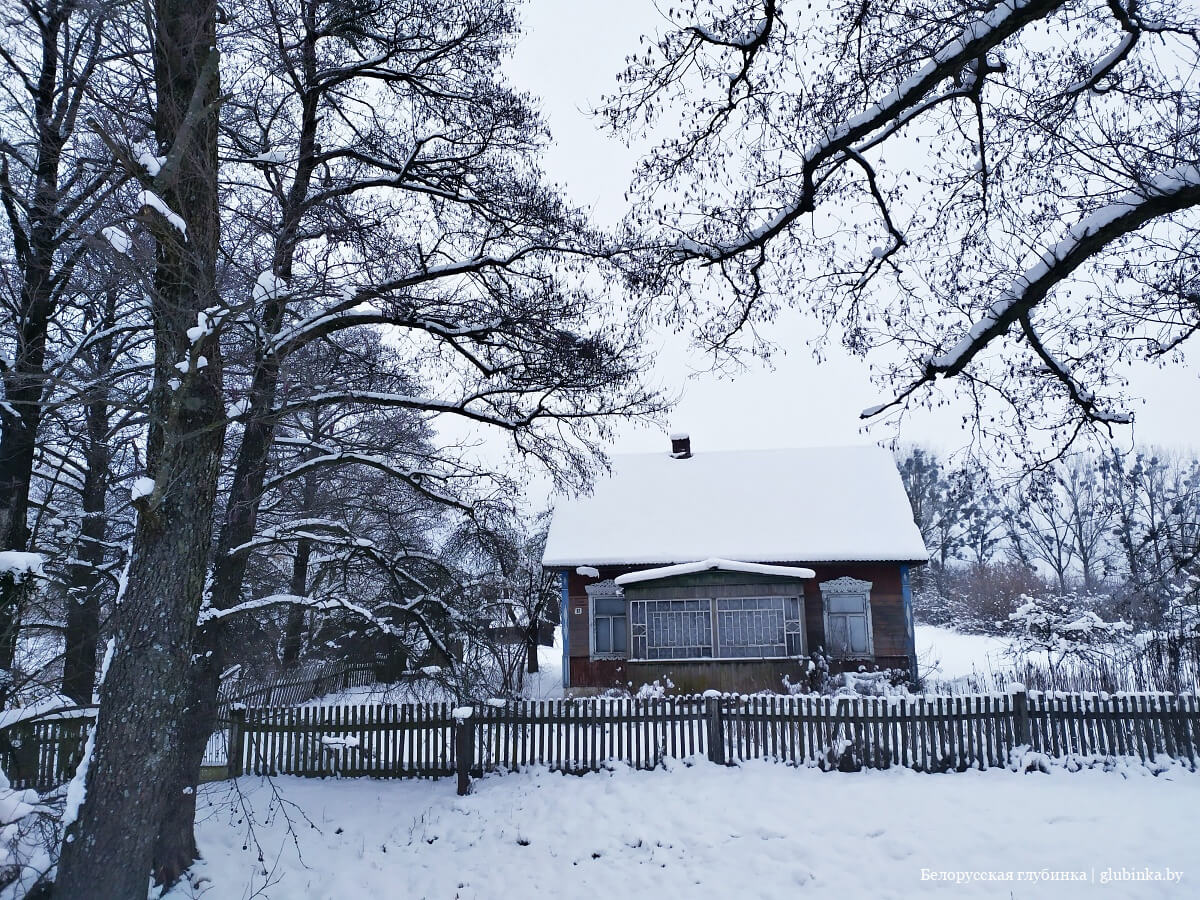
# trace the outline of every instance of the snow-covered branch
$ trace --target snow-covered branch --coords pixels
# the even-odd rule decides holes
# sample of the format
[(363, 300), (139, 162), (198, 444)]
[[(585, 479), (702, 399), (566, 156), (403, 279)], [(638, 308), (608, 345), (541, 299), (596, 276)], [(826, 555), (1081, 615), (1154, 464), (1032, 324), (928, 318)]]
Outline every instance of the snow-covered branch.
[[(1105, 247), (1137, 231), (1150, 222), (1200, 205), (1200, 166), (1190, 163), (1146, 181), (1143, 187), (1099, 208), (1080, 220), (1056, 246), (1043, 252), (1039, 261), (1017, 278), (949, 351), (929, 358), (920, 377), (905, 389), (891, 402), (864, 412), (863, 417), (870, 418), (901, 402), (920, 387), (940, 377), (951, 377), (961, 373), (977, 355), (1047, 297), (1054, 288)], [(1096, 410), (1094, 397), (1068, 376), (1068, 387), (1092, 416), (1109, 423), (1129, 422), (1127, 415)], [(1062, 379), (1066, 370), (1044, 350), (1039, 355), (1056, 376)], [(1042, 345), (1035, 339), (1035, 351)]]

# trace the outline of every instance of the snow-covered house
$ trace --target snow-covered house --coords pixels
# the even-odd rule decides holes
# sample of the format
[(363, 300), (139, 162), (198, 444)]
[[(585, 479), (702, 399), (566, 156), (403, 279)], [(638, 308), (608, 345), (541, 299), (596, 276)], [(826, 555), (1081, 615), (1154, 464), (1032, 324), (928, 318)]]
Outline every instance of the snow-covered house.
[(668, 680), (680, 691), (779, 689), (784, 678), (798, 684), (812, 652), (821, 649), (831, 657), (834, 671), (861, 666), (916, 670), (909, 569), (929, 559), (894, 461), (886, 450), (870, 446), (693, 453), (687, 435), (672, 435), (672, 453), (614, 456), (612, 476), (599, 481), (592, 495), (560, 504), (555, 511), (542, 563), (561, 577), (565, 686), (580, 688), (639, 685)]

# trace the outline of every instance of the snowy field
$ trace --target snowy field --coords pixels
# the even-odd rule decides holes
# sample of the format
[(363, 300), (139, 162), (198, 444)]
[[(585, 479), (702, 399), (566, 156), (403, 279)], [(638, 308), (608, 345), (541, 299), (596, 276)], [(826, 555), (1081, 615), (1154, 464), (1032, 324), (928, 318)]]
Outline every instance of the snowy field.
[[(1200, 797), (1200, 775), (1174, 770), (1159, 776), (1094, 772), (1019, 775), (1004, 771), (931, 776), (900, 770), (837, 775), (761, 762), (728, 769), (701, 763), (650, 772), (624, 770), (575, 778), (546, 772), (488, 777), (468, 797), (456, 798), (452, 781), (247, 779), (203, 787), (198, 837), (205, 860), (195, 872), (198, 885), (180, 885), (170, 900), (262, 897), (271, 900), (331, 900), (356, 897), (403, 898), (619, 897), (624, 898), (902, 898), (922, 896), (1030, 898), (1090, 897), (1141, 898), (1200, 896), (1194, 828)], [(943, 873), (1082, 873), (1087, 880), (932, 882), (921, 871)], [(1102, 881), (1107, 869), (1182, 873), (1182, 882)]]
[(928, 679), (951, 680), (975, 674), (986, 675), (1010, 668), (1012, 664), (1009, 639), (997, 636), (961, 633), (947, 628), (918, 623), (914, 629), (918, 662), (921, 674)]

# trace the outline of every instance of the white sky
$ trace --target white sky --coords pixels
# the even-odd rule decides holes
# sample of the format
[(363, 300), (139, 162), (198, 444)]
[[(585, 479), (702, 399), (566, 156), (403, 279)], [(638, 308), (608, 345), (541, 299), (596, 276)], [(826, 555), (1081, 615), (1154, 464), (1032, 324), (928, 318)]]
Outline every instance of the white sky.
[[(815, 322), (795, 314), (782, 316), (768, 334), (781, 348), (770, 369), (760, 364), (730, 380), (699, 372), (707, 368), (707, 360), (672, 335), (655, 340), (656, 381), (671, 394), (682, 392), (682, 399), (663, 430), (623, 426), (611, 449), (615, 453), (666, 450), (666, 431), (688, 430), (697, 449), (738, 449), (858, 443), (895, 437), (895, 425), (884, 424), (862, 431), (858, 412), (888, 398), (887, 392), (871, 384), (868, 363), (829, 346), (826, 360), (817, 365), (804, 343), (817, 334)], [(606, 0), (598, 3), (567, 0), (527, 0), (524, 10), (525, 34), (507, 68), (514, 84), (538, 97), (555, 139), (544, 160), (549, 179), (563, 186), (573, 201), (590, 209), (598, 225), (614, 225), (625, 212), (624, 194), (638, 153), (601, 133), (585, 110), (614, 89), (626, 55), (637, 50), (639, 34), (656, 32), (664, 21), (650, 0)], [(1200, 448), (1200, 372), (1194, 360), (1188, 366), (1159, 371), (1143, 367), (1130, 374), (1130, 392), (1146, 401), (1133, 406), (1138, 420), (1134, 434), (1138, 443)], [(964, 409), (946, 408), (912, 414), (902, 422), (899, 439), (953, 451), (969, 440), (960, 424)]]

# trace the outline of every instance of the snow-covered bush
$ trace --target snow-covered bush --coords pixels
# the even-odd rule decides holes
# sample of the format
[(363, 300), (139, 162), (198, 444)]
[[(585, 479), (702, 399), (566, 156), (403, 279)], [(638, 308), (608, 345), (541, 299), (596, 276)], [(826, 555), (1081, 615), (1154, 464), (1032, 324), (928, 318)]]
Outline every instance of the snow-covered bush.
[(62, 790), (41, 797), (36, 791), (14, 789), (4, 772), (0, 769), (0, 900), (17, 900), (35, 895), (48, 887), (57, 858), (61, 837)]
[(1024, 595), (1018, 608), (1007, 617), (1013, 637), (1010, 653), (1017, 658), (1026, 658), (1033, 654), (1044, 653), (1052, 671), (1056, 671), (1066, 660), (1099, 661), (1111, 655), (1115, 647), (1125, 642), (1131, 635), (1131, 627), (1123, 621), (1107, 622), (1093, 610), (1094, 598), (1069, 594), (1040, 598)]

